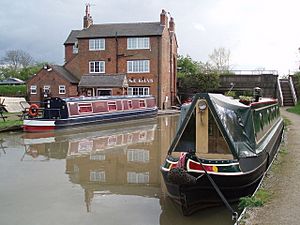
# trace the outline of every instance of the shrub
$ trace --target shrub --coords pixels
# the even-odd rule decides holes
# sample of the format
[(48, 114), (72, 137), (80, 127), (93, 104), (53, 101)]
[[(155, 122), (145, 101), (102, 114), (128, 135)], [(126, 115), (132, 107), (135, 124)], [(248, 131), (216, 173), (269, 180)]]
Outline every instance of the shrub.
[(27, 88), (26, 85), (0, 85), (0, 96), (13, 97), (25, 97), (27, 92)]

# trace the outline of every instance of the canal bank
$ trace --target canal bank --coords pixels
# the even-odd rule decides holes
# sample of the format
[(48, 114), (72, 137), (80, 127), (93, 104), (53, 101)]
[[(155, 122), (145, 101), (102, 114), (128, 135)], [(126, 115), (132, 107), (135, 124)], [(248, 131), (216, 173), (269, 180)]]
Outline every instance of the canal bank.
[(300, 130), (300, 116), (286, 111), (286, 108), (281, 108), (281, 115), (291, 121), (291, 125), (289, 125), (284, 145), (282, 146), (283, 150), (283, 154), (279, 154), (279, 158), (272, 167), (271, 171), (269, 171), (263, 182), (263, 188), (271, 194), (271, 200), (262, 207), (252, 208), (247, 211), (241, 224), (250, 225), (270, 225), (277, 224), (275, 225), (299, 224), (300, 216), (299, 212), (300, 210), (300, 195), (299, 191), (300, 181), (299, 177), (300, 167), (299, 160), (300, 162), (300, 140), (299, 136)]

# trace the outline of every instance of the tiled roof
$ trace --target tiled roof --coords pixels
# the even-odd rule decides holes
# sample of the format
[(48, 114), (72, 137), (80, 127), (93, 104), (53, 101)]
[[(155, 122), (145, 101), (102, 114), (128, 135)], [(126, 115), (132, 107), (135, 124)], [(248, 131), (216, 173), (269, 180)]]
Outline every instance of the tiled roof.
[(81, 87), (111, 87), (109, 88), (118, 87), (127, 87), (128, 85), (127, 79), (125, 74), (121, 74), (103, 75), (93, 75), (90, 74), (82, 76), (78, 86)]
[(78, 31), (79, 30), (73, 30), (70, 34), (65, 43), (66, 44), (71, 43), (75, 43), (76, 38), (89, 38), (108, 37), (112, 37), (119, 36), (117, 37), (151, 36), (161, 36), (164, 28), (159, 22), (152, 22), (147, 23), (126, 23), (104, 24), (99, 24), (91, 25), (89, 28)]
[(53, 68), (53, 70), (54, 70), (61, 75), (67, 80), (71, 83), (78, 83), (79, 81), (76, 77), (65, 68), (62, 66), (54, 65), (49, 66)]
[(25, 84), (25, 82), (24, 81), (17, 78), (8, 78), (4, 80), (2, 80), (1, 79), (0, 84)]
[(72, 30), (64, 44), (74, 44), (77, 40), (77, 38), (78, 34), (82, 31), (78, 30)]

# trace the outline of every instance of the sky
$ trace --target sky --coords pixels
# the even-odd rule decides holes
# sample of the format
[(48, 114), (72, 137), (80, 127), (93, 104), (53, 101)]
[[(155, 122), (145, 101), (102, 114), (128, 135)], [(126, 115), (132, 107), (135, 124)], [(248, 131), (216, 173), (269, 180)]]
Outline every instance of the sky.
[(298, 49), (300, 45), (300, 31), (299, 27), (300, 15), (300, 0), (294, 0), (168, 0), (111, 0), (105, 1), (101, 0), (20, 0), (16, 1), (6, 0), (0, 0), (0, 58), (4, 56), (6, 51), (20, 49), (26, 51), (36, 60), (62, 65), (64, 61), (64, 48), (63, 44), (72, 30), (82, 29), (82, 22), (85, 11), (85, 4), (90, 3), (94, 24), (126, 22), (158, 22), (161, 10), (165, 9), (175, 19), (175, 30), (179, 47), (177, 52), (181, 55), (189, 55), (194, 60), (207, 62), (214, 49), (225, 48), (230, 51), (230, 64), (232, 69), (239, 70), (254, 70), (259, 69), (278, 70), (279, 74), (284, 75), (298, 70), (300, 63), (300, 54)]

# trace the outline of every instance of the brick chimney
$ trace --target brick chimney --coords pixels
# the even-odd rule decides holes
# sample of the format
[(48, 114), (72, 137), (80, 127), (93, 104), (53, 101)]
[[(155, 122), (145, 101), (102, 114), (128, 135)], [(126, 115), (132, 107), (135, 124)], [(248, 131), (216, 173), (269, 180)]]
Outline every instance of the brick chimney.
[(175, 27), (174, 18), (172, 17), (170, 18), (169, 27), (169, 31), (171, 32), (175, 32)]
[(83, 27), (84, 29), (89, 28), (89, 26), (93, 24), (93, 20), (90, 14), (90, 4), (86, 4), (86, 9), (85, 13), (86, 13), (83, 19)]
[(163, 8), (162, 11), (160, 15), (160, 24), (163, 26), (167, 26), (168, 22), (168, 18), (167, 13)]

